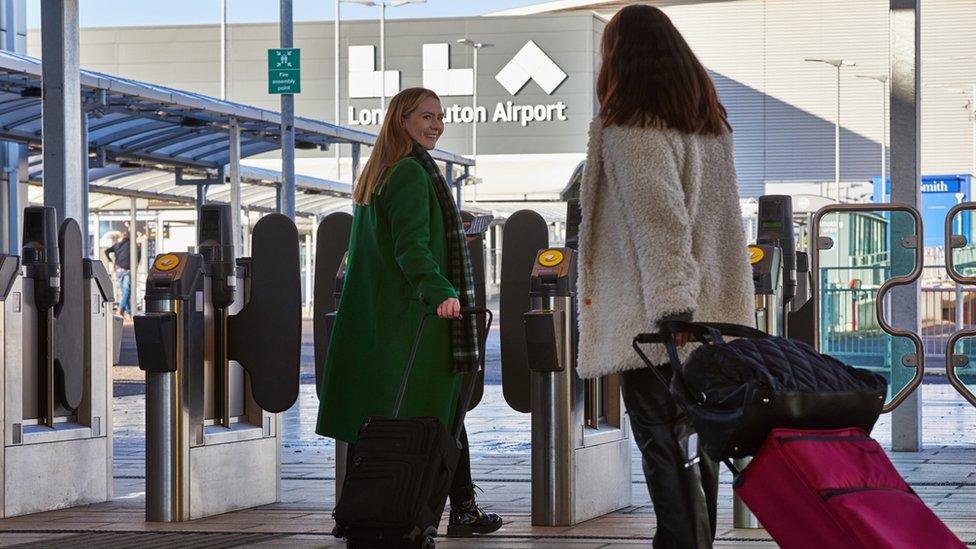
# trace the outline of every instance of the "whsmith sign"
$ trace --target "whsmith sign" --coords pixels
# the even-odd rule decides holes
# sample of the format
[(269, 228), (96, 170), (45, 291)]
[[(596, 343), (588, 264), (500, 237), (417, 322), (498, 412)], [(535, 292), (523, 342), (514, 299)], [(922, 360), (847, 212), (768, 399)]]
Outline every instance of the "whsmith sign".
[[(534, 122), (568, 120), (566, 104), (562, 101), (537, 104), (520, 104), (511, 100), (495, 102), (494, 106), (445, 105), (445, 123), (468, 124), (475, 122), (516, 123), (524, 127)], [(529, 40), (495, 76), (495, 80), (510, 94), (515, 96), (531, 81), (536, 83), (547, 95), (551, 95), (568, 76), (534, 41)], [(400, 70), (379, 71), (376, 67), (374, 45), (349, 47), (349, 97), (353, 99), (381, 97), (384, 91), (388, 98), (400, 91)], [(472, 68), (452, 69), (449, 63), (449, 43), (423, 44), (423, 85), (442, 96), (474, 96), (475, 75)], [(381, 122), (383, 114), (380, 108), (360, 108), (348, 106), (348, 125), (377, 125)]]

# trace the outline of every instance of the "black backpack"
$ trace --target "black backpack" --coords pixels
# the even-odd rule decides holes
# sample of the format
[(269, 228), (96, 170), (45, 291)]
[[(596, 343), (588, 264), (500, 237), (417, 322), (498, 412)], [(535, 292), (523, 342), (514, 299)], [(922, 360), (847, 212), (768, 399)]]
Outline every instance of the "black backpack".
[[(669, 390), (680, 408), (689, 415), (697, 433), (702, 451), (716, 461), (753, 455), (773, 428), (823, 429), (858, 427), (870, 433), (882, 410), (887, 392), (887, 382), (881, 375), (845, 364), (799, 341), (770, 335), (749, 327), (730, 324), (670, 321), (662, 323), (662, 332), (655, 334), (640, 334), (634, 338), (633, 347), (649, 366), (653, 367), (640, 347), (641, 343), (664, 343), (674, 371)], [(690, 332), (702, 345), (693, 351), (682, 366), (671, 333)], [(722, 335), (740, 338), (726, 342)]]

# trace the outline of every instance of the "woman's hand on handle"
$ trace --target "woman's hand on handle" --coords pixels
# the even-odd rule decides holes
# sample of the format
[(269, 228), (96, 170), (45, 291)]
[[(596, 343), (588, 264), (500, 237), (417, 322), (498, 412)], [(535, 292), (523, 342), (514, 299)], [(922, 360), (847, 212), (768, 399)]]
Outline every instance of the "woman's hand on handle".
[(461, 317), (460, 312), (460, 301), (456, 298), (447, 298), (437, 308), (437, 314), (440, 318), (449, 319), (457, 319)]

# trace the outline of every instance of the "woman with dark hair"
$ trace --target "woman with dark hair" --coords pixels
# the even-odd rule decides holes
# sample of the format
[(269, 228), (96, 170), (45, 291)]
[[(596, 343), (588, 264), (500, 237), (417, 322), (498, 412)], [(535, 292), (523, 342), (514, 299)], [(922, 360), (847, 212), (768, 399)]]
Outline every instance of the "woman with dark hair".
[[(656, 373), (635, 356), (629, 343), (637, 330), (653, 330), (660, 321), (673, 319), (754, 324), (753, 290), (734, 167), (731, 128), (710, 76), (664, 12), (647, 5), (631, 5), (619, 11), (605, 27), (602, 44), (602, 65), (596, 87), (601, 110), (591, 124), (586, 165), (580, 196), (583, 216), (580, 232), (579, 297), (579, 373), (584, 378), (620, 373), (622, 392), (636, 441), (643, 456), (643, 469), (657, 519), (654, 548), (710, 548), (715, 535), (718, 466), (703, 455), (695, 465), (691, 423), (676, 407), (658, 374), (669, 380), (672, 372), (663, 348), (650, 349)], [(688, 354), (687, 334), (674, 335), (683, 359)]]
[[(392, 98), (373, 150), (354, 188), (354, 211), (344, 283), (321, 386), (317, 433), (351, 443), (357, 442), (358, 430), (367, 416), (390, 414), (417, 329), (424, 313), (438, 315), (426, 323), (399, 417), (433, 416), (451, 431), (462, 377), (479, 366), (475, 318), (459, 316), (461, 307), (474, 306), (473, 276), (460, 216), (448, 186), (429, 153), (444, 130), (442, 106), (436, 93), (423, 88), (408, 88)], [(460, 537), (493, 532), (502, 526), (502, 518), (477, 506), (471, 476), (467, 434), (462, 428), (462, 453), (450, 490), (451, 510), (447, 535)]]

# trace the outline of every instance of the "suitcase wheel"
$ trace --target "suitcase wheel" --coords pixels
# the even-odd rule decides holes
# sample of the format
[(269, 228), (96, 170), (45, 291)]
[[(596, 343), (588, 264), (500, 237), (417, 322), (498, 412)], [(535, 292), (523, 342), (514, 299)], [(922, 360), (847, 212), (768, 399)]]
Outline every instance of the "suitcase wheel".
[(436, 543), (435, 538), (437, 533), (436, 528), (428, 527), (423, 534), (419, 538), (416, 545), (417, 549), (435, 549)]

